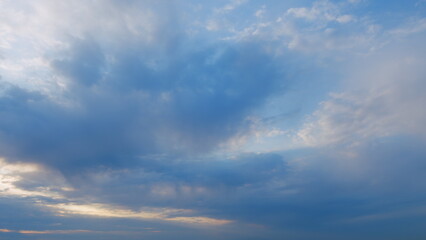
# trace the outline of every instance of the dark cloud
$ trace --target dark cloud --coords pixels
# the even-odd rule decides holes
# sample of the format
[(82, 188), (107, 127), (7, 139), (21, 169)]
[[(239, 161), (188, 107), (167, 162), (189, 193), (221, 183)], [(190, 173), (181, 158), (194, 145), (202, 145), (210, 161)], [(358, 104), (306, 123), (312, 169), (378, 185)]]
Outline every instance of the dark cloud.
[(71, 81), (82, 85), (89, 86), (96, 84), (102, 77), (102, 73), (103, 67), (105, 63), (105, 57), (102, 51), (99, 46), (92, 40), (86, 39), (88, 40), (74, 40), (70, 50), (67, 53), (65, 59), (59, 59), (52, 62), (52, 67), (62, 75), (71, 79)]
[[(143, 164), (133, 169), (119, 170), (107, 169), (89, 174), (79, 179), (75, 179), (75, 184), (82, 190), (81, 194), (93, 194), (94, 189), (98, 191), (97, 195), (116, 204), (136, 207), (145, 205), (163, 207), (172, 206), (176, 208), (210, 208), (217, 204), (221, 205), (225, 194), (236, 200), (258, 193), (267, 194), (274, 186), (274, 181), (279, 181), (283, 179), (287, 171), (287, 165), (280, 155), (274, 154), (251, 154), (235, 159), (201, 159), (197, 160), (179, 159), (146, 160)], [(102, 180), (98, 182), (100, 176)]]
[[(206, 47), (196, 51), (169, 53), (160, 57), (161, 51), (148, 52), (144, 47), (129, 53), (125, 46), (116, 52), (105, 51), (94, 39), (71, 39), (69, 48), (61, 52), (62, 57), (52, 61), (52, 66), (56, 73), (67, 80), (67, 89), (61, 97), (69, 104), (60, 104), (41, 94), (14, 87), (6, 90), (0, 101), (2, 119), (0, 129), (2, 133), (1, 142), (7, 157), (35, 161), (59, 168), (65, 172), (77, 171), (81, 168), (99, 166), (124, 165), (136, 160), (139, 155), (178, 152), (203, 152), (214, 149), (216, 145), (244, 129), (244, 119), (250, 111), (259, 106), (271, 95), (283, 86), (282, 72), (274, 58), (263, 52), (259, 46), (252, 44), (226, 44)], [(13, 152), (8, 149), (11, 145)]]
[[(311, 239), (312, 235), (320, 239), (340, 239), (346, 234), (350, 234), (350, 239), (391, 237), (395, 234), (400, 237), (403, 231), (416, 230), (410, 226), (417, 225), (423, 213), (422, 202), (425, 195), (420, 193), (424, 186), (424, 159), (426, 155), (421, 138), (401, 137), (374, 139), (354, 148), (322, 149), (308, 149), (298, 152), (286, 152), (279, 154), (249, 154), (230, 159), (178, 159), (165, 156), (152, 156), (150, 160), (146, 159), (137, 167), (130, 169), (110, 169), (98, 170), (74, 179), (74, 184), (79, 191), (68, 193), (70, 197), (95, 197), (100, 201), (127, 206), (133, 209), (145, 206), (181, 208), (196, 210), (198, 214), (215, 218), (235, 220), (240, 223), (254, 224), (270, 227), (269, 234), (277, 230), (279, 236), (294, 234), (294, 239)], [(401, 228), (397, 231), (386, 231), (388, 225)], [(420, 236), (424, 235), (418, 228), (415, 233)], [(402, 220), (406, 222), (403, 226), (399, 225)], [(284, 232), (290, 228), (292, 233)], [(347, 157), (348, 152), (353, 156)]]

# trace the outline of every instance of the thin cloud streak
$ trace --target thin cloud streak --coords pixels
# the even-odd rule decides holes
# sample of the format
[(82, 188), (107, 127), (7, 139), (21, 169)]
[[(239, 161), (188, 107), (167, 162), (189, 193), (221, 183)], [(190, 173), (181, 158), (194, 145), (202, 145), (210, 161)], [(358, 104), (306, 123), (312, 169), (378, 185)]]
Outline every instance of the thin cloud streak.
[(156, 233), (160, 233), (161, 231), (152, 230), (140, 231), (127, 231), (129, 232), (121, 231), (105, 231), (83, 230), (45, 230), (41, 231), (35, 230), (18, 230), (4, 229), (0, 229), (1, 234), (2, 233), (16, 233), (28, 235), (63, 235), (84, 234), (106, 234), (123, 235), (143, 233), (147, 232)]

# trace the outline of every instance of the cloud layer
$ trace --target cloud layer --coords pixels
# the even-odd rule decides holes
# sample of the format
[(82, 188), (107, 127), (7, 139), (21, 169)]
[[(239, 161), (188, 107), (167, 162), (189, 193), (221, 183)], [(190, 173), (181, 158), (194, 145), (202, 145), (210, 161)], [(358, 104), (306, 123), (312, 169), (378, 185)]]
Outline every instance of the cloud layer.
[(196, 1), (82, 1), (62, 2), (47, 0), (34, 2), (10, 0), (0, 2), (0, 180), (0, 239), (91, 239), (95, 238), (110, 239), (296, 239), (421, 239), (425, 237), (424, 176), (426, 145), (424, 98), (425, 80), (425, 5), (420, 1), (288, 1), (284, 2), (222, 1), (203, 3)]

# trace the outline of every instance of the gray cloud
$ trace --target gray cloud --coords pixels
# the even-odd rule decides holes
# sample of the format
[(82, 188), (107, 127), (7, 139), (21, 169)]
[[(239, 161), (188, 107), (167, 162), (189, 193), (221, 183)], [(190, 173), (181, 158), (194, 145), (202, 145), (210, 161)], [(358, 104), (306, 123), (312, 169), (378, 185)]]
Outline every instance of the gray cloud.
[(123, 44), (123, 52), (112, 55), (113, 61), (108, 63), (104, 57), (115, 53), (103, 52), (99, 45), (91, 39), (72, 40), (70, 48), (63, 52), (64, 57), (51, 63), (58, 75), (65, 77), (67, 86), (62, 98), (69, 102), (69, 106), (59, 104), (40, 93), (32, 92), (16, 87), (9, 88), (1, 99), (2, 106), (2, 144), (12, 144), (14, 150), (6, 157), (37, 161), (69, 171), (86, 166), (118, 164), (135, 160), (137, 156), (181, 149), (186, 151), (197, 152), (213, 149), (216, 145), (244, 128), (244, 118), (254, 108), (261, 105), (264, 100), (283, 86), (282, 73), (274, 59), (265, 53), (257, 45), (238, 46), (228, 45), (209, 47), (196, 52), (186, 52), (168, 57), (168, 61), (154, 66), (150, 65), (150, 61), (155, 61), (157, 55), (143, 56), (145, 49), (141, 48), (140, 52), (129, 53)]

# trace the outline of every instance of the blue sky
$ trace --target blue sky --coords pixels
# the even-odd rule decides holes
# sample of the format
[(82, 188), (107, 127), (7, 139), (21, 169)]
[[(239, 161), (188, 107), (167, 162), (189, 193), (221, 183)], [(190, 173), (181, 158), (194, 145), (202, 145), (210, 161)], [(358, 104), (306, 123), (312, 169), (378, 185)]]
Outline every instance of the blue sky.
[(230, 239), (289, 239), (293, 240), (332, 239), (425, 239), (426, 209), (426, 127), (425, 93), (426, 85), (426, 1), (321, 0), (311, 1), (259, 1), (247, 0), (189, 1), (81, 0), (70, 1), (38, 0), (3, 0), (0, 6), (0, 239), (47, 240), (88, 239)]

